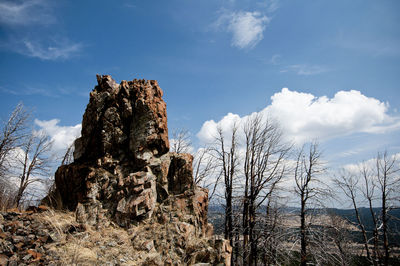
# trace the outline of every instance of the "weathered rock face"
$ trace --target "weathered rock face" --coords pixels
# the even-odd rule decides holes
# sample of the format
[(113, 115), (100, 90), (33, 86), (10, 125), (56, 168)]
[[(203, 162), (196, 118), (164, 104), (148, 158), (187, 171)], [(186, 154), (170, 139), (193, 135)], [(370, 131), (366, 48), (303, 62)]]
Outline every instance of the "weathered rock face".
[[(81, 137), (75, 141), (74, 162), (70, 164), (59, 167), (55, 175), (56, 189), (54, 193), (59, 199), (58, 207), (75, 211), (77, 222), (100, 226), (104, 220), (111, 219), (119, 225), (128, 228), (145, 220), (147, 224), (159, 224), (174, 223), (179, 230), (191, 237), (207, 237), (213, 228), (207, 223), (208, 191), (195, 185), (192, 174), (192, 156), (188, 154), (169, 153), (169, 146), (167, 122), (166, 105), (162, 98), (163, 93), (156, 81), (135, 80), (131, 81), (123, 81), (118, 85), (109, 75), (97, 76), (98, 84), (90, 94), (90, 100), (83, 117)], [(223, 251), (219, 257), (228, 260), (229, 253)]]
[(111, 157), (115, 160), (122, 161), (133, 161), (137, 169), (141, 169), (151, 154), (159, 157), (168, 152), (169, 148), (167, 123), (166, 104), (162, 99), (163, 93), (156, 81), (135, 80), (133, 81), (123, 81), (118, 85), (109, 75), (97, 76), (98, 84), (90, 95), (90, 100), (83, 118), (82, 127), (82, 137), (75, 142), (75, 147), (74, 158), (76, 162), (94, 162), (100, 158)]
[[(168, 174), (160, 170), (162, 162), (162, 156), (168, 152), (169, 148), (166, 109), (166, 105), (162, 98), (163, 93), (156, 81), (135, 80), (130, 82), (124, 81), (119, 85), (109, 76), (97, 76), (98, 84), (90, 95), (90, 101), (83, 117), (82, 130), (82, 136), (75, 141), (74, 162), (69, 165), (61, 166), (56, 173), (56, 186), (61, 198), (63, 206), (71, 210), (77, 210), (78, 218), (94, 224), (105, 215), (115, 218), (120, 225), (126, 226), (133, 220), (138, 220), (151, 217), (157, 199), (157, 180), (165, 180), (164, 174)], [(163, 191), (164, 199), (169, 191)]]

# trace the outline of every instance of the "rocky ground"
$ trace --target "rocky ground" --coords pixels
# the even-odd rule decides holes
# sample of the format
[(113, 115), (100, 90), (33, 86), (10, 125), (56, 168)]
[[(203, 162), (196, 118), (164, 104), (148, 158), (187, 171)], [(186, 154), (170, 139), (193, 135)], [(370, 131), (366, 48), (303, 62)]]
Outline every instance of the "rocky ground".
[[(73, 212), (61, 212), (43, 208), (33, 211), (19, 212), (15, 211), (3, 212), (0, 216), (0, 265), (197, 265), (226, 265), (227, 254), (230, 254), (230, 248), (225, 241), (214, 238), (199, 238), (195, 236), (194, 226), (184, 222), (178, 222), (178, 218), (167, 215), (158, 222), (141, 223), (128, 229), (124, 229), (111, 221), (96, 227), (77, 223)], [(157, 206), (158, 217), (162, 217), (163, 211), (169, 210), (167, 206)]]

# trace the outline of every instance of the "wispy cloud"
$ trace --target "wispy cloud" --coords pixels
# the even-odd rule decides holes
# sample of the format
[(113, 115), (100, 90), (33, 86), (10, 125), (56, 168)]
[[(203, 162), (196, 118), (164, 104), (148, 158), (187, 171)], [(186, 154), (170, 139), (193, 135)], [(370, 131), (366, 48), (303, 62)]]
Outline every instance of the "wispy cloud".
[(68, 86), (53, 85), (50, 87), (46, 84), (47, 85), (33, 84), (35, 85), (27, 84), (23, 84), (19, 86), (14, 86), (10, 88), (10, 86), (0, 86), (0, 92), (11, 95), (20, 96), (32, 96), (36, 95), (46, 97), (53, 98), (57, 98), (74, 95), (73, 96), (87, 97), (90, 93), (86, 91), (84, 93), (82, 90), (78, 90), (76, 87)]
[(2, 0), (0, 3), (0, 24), (7, 25), (21, 25), (44, 24), (49, 24), (55, 22), (55, 17), (53, 16), (50, 3), (46, 0), (36, 0), (14, 1), (6, 1)]
[(293, 64), (295, 65), (291, 65), (287, 66), (280, 70), (281, 73), (289, 72), (293, 72), (299, 75), (309, 76), (310, 75), (314, 75), (322, 73), (329, 71), (329, 70), (327, 67), (319, 65), (298, 64)]
[(365, 151), (367, 149), (363, 148), (358, 148), (354, 149), (355, 148), (348, 150), (342, 152), (338, 154), (338, 157), (348, 157), (356, 155), (361, 153)]
[[(255, 4), (258, 10), (261, 10), (266, 11), (267, 14), (271, 14), (278, 10), (279, 9), (281, 5), (281, 1), (279, 0), (262, 0), (264, 1), (259, 1), (255, 2)], [(244, 1), (239, 1), (242, 2)]]
[(4, 87), (0, 87), (0, 91), (4, 93), (5, 93), (18, 96), (27, 96), (38, 95), (47, 97), (51, 97), (56, 98), (60, 96), (58, 95), (57, 95), (53, 92), (51, 90), (47, 90), (43, 88), (41, 88), (29, 86), (22, 89), (17, 90), (13, 89), (9, 89)]
[(270, 64), (274, 65), (278, 65), (279, 63), (279, 61), (281, 57), (282, 56), (278, 54), (274, 54), (269, 61)]
[[(0, 25), (4, 26), (5, 32), (8, 38), (4, 38), (0, 44), (0, 48), (10, 50), (29, 57), (38, 58), (42, 60), (65, 60), (80, 53), (83, 47), (82, 43), (70, 41), (66, 36), (59, 37), (52, 35), (49, 37), (48, 29), (52, 28), (47, 24), (54, 24), (57, 22), (54, 10), (57, 3), (49, 0), (21, 0), (17, 1), (5, 0), (0, 0)], [(34, 29), (35, 35), (31, 34)]]
[(369, 36), (365, 36), (361, 34), (356, 33), (352, 33), (352, 34), (340, 32), (335, 41), (332, 42), (332, 44), (344, 49), (350, 50), (359, 53), (365, 53), (369, 55), (374, 57), (387, 56), (400, 56), (400, 44), (399, 39), (395, 39), (388, 37), (382, 37), (378, 38)]
[(22, 49), (19, 49), (19, 52), (30, 57), (34, 57), (39, 58), (43, 60), (49, 60), (68, 59), (73, 56), (78, 54), (82, 48), (82, 44), (78, 43), (72, 43), (71, 41), (63, 39), (65, 40), (60, 40), (54, 41), (52, 45), (42, 45), (41, 43), (28, 40), (25, 40), (23, 43)]
[(65, 37), (60, 38), (56, 37), (49, 38), (41, 37), (33, 39), (26, 38), (19, 40), (15, 37), (0, 43), (0, 48), (12, 51), (29, 57), (38, 58), (42, 60), (49, 60), (53, 61), (58, 60), (66, 60), (71, 58), (80, 54), (84, 47), (85, 46), (81, 43), (74, 42)]
[(122, 5), (127, 8), (134, 8), (138, 7), (134, 4), (129, 2), (125, 3)]
[(267, 16), (257, 11), (251, 12), (240, 11), (238, 12), (223, 12), (214, 24), (215, 27), (220, 30), (223, 30), (232, 34), (231, 45), (236, 47), (240, 49), (250, 49), (255, 47), (264, 37), (263, 33), (270, 20)]
[(272, 13), (276, 11), (280, 6), (280, 1), (278, 0), (270, 0), (269, 2), (268, 0), (268, 4), (267, 11), (270, 13)]

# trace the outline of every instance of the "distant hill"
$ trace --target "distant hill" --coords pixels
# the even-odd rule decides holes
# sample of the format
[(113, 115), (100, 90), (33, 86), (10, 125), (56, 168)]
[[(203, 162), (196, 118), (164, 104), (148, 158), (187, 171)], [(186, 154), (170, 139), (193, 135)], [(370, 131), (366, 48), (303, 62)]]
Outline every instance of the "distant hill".
[[(389, 226), (391, 234), (390, 242), (396, 246), (400, 246), (400, 207), (392, 209), (389, 213), (390, 217), (389, 222)], [(223, 232), (224, 212), (224, 206), (220, 205), (210, 205), (208, 219), (209, 217), (209, 222), (213, 224), (215, 232), (218, 234)], [(342, 217), (356, 226), (357, 220), (353, 209), (325, 208), (313, 209), (313, 213), (320, 214), (332, 213)], [(372, 236), (372, 232), (374, 227), (373, 219), (369, 208), (362, 207), (358, 209), (360, 214), (360, 217), (366, 229), (369, 236)], [(281, 210), (285, 213), (299, 214), (301, 208), (291, 207), (286, 207)], [(357, 231), (353, 231), (352, 233), (355, 238), (354, 241), (361, 241), (361, 232)], [(381, 212), (381, 208), (373, 208), (374, 214), (378, 217)], [(265, 207), (260, 209), (260, 213), (265, 213)]]

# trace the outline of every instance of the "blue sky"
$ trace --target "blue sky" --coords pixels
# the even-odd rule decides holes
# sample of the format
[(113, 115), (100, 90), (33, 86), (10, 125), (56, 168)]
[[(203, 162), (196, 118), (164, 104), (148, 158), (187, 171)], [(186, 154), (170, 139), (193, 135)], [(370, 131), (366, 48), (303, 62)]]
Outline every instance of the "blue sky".
[(89, 95), (96, 82), (95, 74), (110, 74), (118, 82), (135, 78), (156, 79), (164, 91), (164, 99), (167, 103), (169, 128), (187, 128), (192, 134), (195, 143), (202, 144), (216, 125), (229, 122), (231, 118), (240, 119), (253, 112), (268, 112), (282, 121), (284, 131), (298, 143), (306, 141), (307, 137), (319, 138), (327, 160), (334, 166), (370, 158), (380, 150), (387, 149), (392, 153), (400, 153), (400, 85), (400, 1), (295, 1), (275, 0), (261, 1), (239, 0), (103, 1), (60, 1), (40, 0), (10, 1), (0, 0), (0, 110), (2, 118), (6, 117), (20, 101), (33, 110), (37, 126), (45, 129), (56, 141), (56, 148), (60, 150), (77, 134)]

